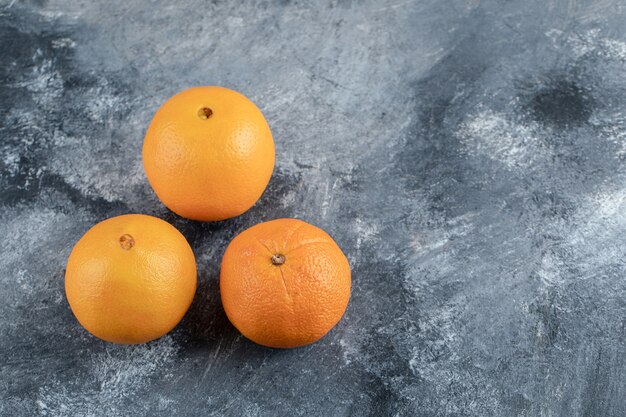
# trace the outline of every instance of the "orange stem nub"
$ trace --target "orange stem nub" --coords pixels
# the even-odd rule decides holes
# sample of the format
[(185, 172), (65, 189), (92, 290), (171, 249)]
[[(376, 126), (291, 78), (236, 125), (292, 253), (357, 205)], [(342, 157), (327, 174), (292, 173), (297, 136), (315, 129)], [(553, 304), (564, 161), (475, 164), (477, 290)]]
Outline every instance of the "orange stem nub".
[(209, 119), (212, 116), (213, 112), (210, 108), (206, 107), (203, 107), (199, 109), (197, 114), (199, 118), (205, 120)]
[(128, 234), (124, 234), (119, 238), (119, 242), (122, 249), (127, 250), (131, 249), (135, 244), (134, 238), (130, 235)]
[(271, 260), (273, 265), (279, 266), (283, 264), (285, 264), (284, 263), (286, 259), (284, 255), (280, 254), (276, 254), (272, 256)]

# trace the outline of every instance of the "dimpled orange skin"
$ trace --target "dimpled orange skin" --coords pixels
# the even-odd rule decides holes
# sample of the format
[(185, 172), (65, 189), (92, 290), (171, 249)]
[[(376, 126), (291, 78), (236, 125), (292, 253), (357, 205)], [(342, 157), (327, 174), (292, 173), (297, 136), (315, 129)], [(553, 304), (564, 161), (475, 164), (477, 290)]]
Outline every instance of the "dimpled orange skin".
[(321, 229), (297, 219), (280, 219), (256, 225), (239, 234), (228, 246), (222, 261), (220, 279), (220, 292), (225, 311), (232, 324), (247, 338), (261, 345), (277, 348), (291, 348), (313, 343), (322, 337), (339, 322), (349, 302), (351, 282), (350, 266), (347, 259), (333, 239)]
[(197, 278), (195, 258), (191, 248), (182, 234), (167, 222), (148, 215), (130, 214), (107, 219), (93, 226), (76, 244), (69, 257), (65, 277), (65, 288), (68, 301), (74, 314), (82, 326), (96, 337), (111, 342), (123, 344), (135, 344), (144, 343), (163, 336), (176, 326), (189, 308), (195, 293)]
[(222, 87), (208, 86), (188, 89), (170, 98), (156, 113), (147, 131), (143, 146), (143, 162), (148, 180), (160, 200), (170, 209), (182, 217), (203, 221), (217, 221), (240, 215), (253, 206), (263, 193), (271, 177), (275, 160), (274, 144), (270, 128), (260, 110), (248, 99), (240, 93)]

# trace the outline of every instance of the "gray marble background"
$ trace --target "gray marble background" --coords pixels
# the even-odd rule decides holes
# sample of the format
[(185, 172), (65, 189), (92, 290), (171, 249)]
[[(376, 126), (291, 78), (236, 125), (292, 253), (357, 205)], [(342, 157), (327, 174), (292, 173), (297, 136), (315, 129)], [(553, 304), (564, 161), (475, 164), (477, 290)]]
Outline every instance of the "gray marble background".
[[(207, 2), (203, 1), (0, 1), (0, 412), (1, 416), (613, 416), (626, 416), (626, 6), (622, 0), (456, 1), (452, 0)], [(195, 85), (221, 85), (244, 92), (263, 110), (274, 132), (278, 162), (268, 189), (254, 208), (239, 218), (215, 224), (187, 221), (169, 212), (156, 198), (144, 176), (140, 154), (144, 132), (158, 106), (176, 92)], [(134, 347), (107, 344), (87, 334), (72, 316), (63, 291), (64, 266), (73, 244), (96, 222), (123, 213), (147, 213), (171, 222), (187, 236), (199, 263), (199, 289), (189, 313), (172, 333), (154, 342)], [(295, 350), (273, 350), (256, 346), (239, 335), (224, 316), (218, 292), (219, 262), (227, 244), (237, 233), (258, 222), (286, 216), (303, 219), (327, 230), (344, 250), (353, 268), (353, 297), (341, 323), (317, 344)]]

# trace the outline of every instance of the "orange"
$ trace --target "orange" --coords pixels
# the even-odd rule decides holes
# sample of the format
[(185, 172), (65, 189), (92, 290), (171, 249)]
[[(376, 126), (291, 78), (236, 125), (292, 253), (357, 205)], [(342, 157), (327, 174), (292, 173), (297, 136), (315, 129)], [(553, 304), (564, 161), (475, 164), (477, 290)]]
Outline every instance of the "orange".
[(226, 314), (235, 327), (247, 338), (261, 345), (278, 348), (290, 348), (309, 344), (321, 338), (338, 323), (347, 307), (350, 295), (351, 279), (350, 267), (347, 259), (333, 239), (321, 229), (297, 219), (281, 219), (258, 224), (246, 230), (233, 239), (225, 252), (221, 266), (220, 285), (221, 297)]
[(240, 215), (253, 206), (265, 189), (273, 172), (275, 157), (274, 143), (270, 129), (261, 111), (242, 94), (222, 87), (208, 86), (188, 89), (170, 98), (156, 113), (147, 131), (143, 146), (143, 162), (148, 180), (160, 200), (170, 209), (179, 215), (191, 219), (205, 221), (217, 221)]
[(177, 325), (189, 307), (195, 294), (197, 275), (194, 255), (187, 241), (179, 231), (165, 221), (147, 215), (131, 214), (107, 219), (93, 226), (77, 243), (69, 256), (65, 277), (65, 288), (68, 301), (74, 314), (82, 326), (97, 337), (110, 342), (129, 344), (143, 343), (163, 336)]

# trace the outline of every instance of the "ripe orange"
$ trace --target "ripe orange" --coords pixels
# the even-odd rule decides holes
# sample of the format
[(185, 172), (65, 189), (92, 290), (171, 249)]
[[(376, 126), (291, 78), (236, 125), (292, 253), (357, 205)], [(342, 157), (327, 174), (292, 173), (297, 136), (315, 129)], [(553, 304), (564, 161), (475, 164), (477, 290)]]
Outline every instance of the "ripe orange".
[(229, 245), (224, 255), (221, 267), (220, 284), (221, 297), (226, 314), (235, 327), (246, 337), (259, 344), (279, 348), (290, 348), (309, 344), (323, 337), (341, 318), (347, 306), (350, 296), (351, 276), (349, 263), (339, 247), (329, 235), (317, 227), (296, 219), (280, 219), (255, 225), (238, 235)]
[(209, 86), (188, 89), (170, 98), (156, 113), (147, 131), (143, 146), (143, 163), (149, 182), (159, 198), (168, 208), (181, 216), (195, 220), (210, 221), (222, 220), (242, 214), (255, 204), (267, 186), (274, 167), (275, 155), (274, 144), (270, 129), (261, 111), (242, 94), (222, 87)]
[(66, 295), (72, 311), (82, 326), (95, 336), (110, 342), (128, 344), (143, 343), (163, 336), (175, 327), (190, 306), (195, 292), (197, 279), (195, 257), (187, 241), (179, 231), (165, 221), (147, 215), (131, 214), (108, 219), (93, 226), (76, 244), (69, 257), (65, 277)]

